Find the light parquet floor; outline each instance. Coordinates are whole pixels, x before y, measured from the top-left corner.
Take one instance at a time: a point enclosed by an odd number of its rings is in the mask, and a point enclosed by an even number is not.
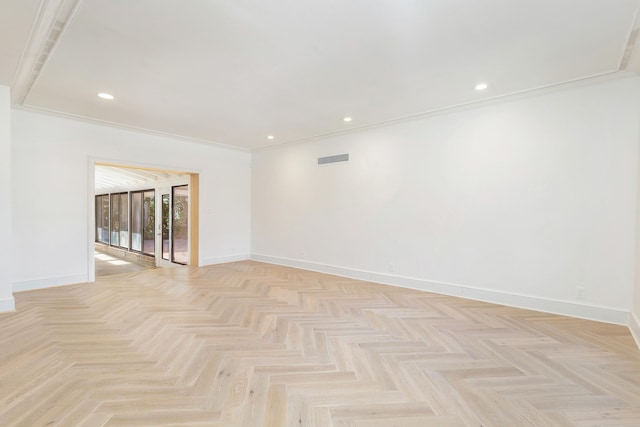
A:
[[[640,426],[640,353],[626,328],[393,287],[249,261],[199,268],[159,269],[101,278],[94,284],[82,284],[16,294],[17,313],[0,314],[0,425],[5,426],[355,426],[377,427],[404,426]]]

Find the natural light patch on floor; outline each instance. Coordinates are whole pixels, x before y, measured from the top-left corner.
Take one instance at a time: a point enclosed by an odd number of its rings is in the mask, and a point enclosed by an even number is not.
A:
[[[105,254],[100,253],[96,251],[94,254],[95,254],[96,259],[98,259],[102,261],[107,261],[114,260],[114,258]]]
[[[110,256],[96,251],[95,254],[95,258],[99,260],[107,262],[114,265],[128,265],[132,263],[130,262],[115,258]]]
[[[117,274],[122,274],[136,272],[154,268],[152,265],[139,264],[133,256],[126,260],[118,257],[118,255],[112,255],[102,252],[98,249],[94,250],[95,264],[95,271],[96,277]],[[131,254],[123,255],[124,257]]]

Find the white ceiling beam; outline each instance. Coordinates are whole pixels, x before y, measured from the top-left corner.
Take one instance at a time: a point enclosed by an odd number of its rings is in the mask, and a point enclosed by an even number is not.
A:
[[[146,175],[142,173],[139,173],[129,169],[119,168],[114,168],[112,167],[107,170],[112,174],[117,175],[123,177],[128,180],[132,180],[138,182],[151,182],[155,181],[155,177],[151,175]]]
[[[171,173],[163,171],[134,169],[122,167],[101,165],[95,165],[95,172],[94,187],[96,192],[108,192],[114,188],[119,190],[139,186],[142,184],[147,184],[152,187],[158,182],[165,181],[172,178],[183,178],[188,177],[188,174]]]
[[[630,32],[629,38],[621,63],[620,69],[631,71],[637,74],[640,74],[640,8],[636,13],[634,24]]]
[[[13,78],[11,96],[12,104],[19,105],[23,103],[61,38],[75,15],[83,0],[42,0],[28,40]]]

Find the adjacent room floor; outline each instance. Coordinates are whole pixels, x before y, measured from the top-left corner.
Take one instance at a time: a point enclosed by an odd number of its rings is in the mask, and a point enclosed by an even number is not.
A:
[[[248,261],[199,268],[159,269],[103,277],[92,283],[16,293],[17,312],[0,314],[0,419],[3,426],[57,425],[62,426],[370,426],[640,426],[640,352],[625,327],[506,307]]]
[[[142,271],[154,268],[152,267],[144,266],[133,261],[120,258],[98,250],[95,250],[95,271],[96,277],[100,277],[112,275]]]

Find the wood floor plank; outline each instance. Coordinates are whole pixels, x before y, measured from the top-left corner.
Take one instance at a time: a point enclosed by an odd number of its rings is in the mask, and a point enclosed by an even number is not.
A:
[[[17,312],[0,314],[0,426],[284,426],[288,427],[389,426],[640,426],[640,352],[624,327],[489,304],[255,262],[248,261],[196,268],[157,269],[100,277],[95,284],[81,284],[15,294]]]

